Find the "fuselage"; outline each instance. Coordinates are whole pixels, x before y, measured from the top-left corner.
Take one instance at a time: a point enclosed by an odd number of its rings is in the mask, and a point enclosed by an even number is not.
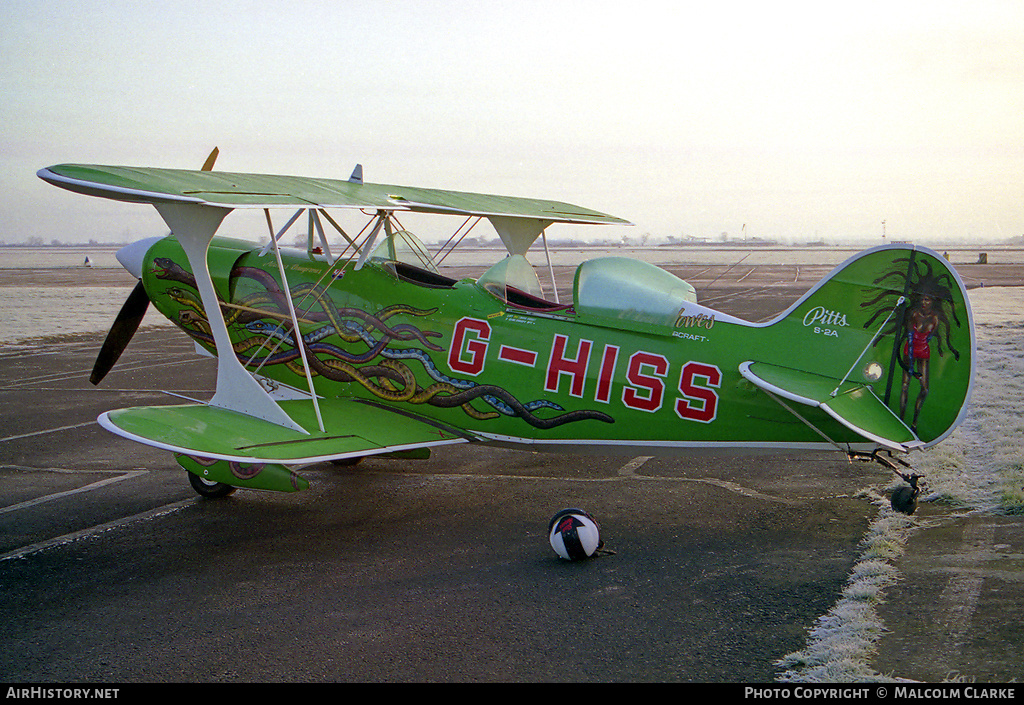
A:
[[[578,300],[570,306],[547,302],[510,289],[498,295],[471,279],[456,281],[406,264],[369,259],[359,270],[353,263],[332,265],[322,256],[290,249],[282,258],[317,395],[354,396],[456,427],[493,442],[579,450],[673,453],[685,451],[791,450],[835,447],[740,375],[738,366],[750,359],[800,358],[809,352],[792,348],[790,327],[750,324],[687,301],[679,301],[676,314],[660,320],[633,315],[624,301],[622,316],[589,314]],[[237,358],[253,373],[305,391],[308,383],[274,256],[262,256],[248,242],[215,239],[207,258]],[[142,264],[143,281],[155,307],[201,344],[213,350],[212,339],[187,261],[174,238],[167,238],[150,247]],[[863,443],[863,439],[814,409],[806,411],[814,426],[838,443]],[[818,336],[827,335],[828,327],[819,325]]]

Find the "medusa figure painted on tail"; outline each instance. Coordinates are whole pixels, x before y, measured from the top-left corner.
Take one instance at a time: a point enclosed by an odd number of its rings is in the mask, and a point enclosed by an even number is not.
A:
[[[865,325],[868,329],[880,316],[895,313],[876,339],[875,344],[888,335],[894,335],[894,357],[902,369],[899,414],[902,419],[906,414],[912,379],[916,379],[919,385],[910,426],[916,433],[921,408],[930,391],[930,369],[933,350],[938,357],[943,357],[948,350],[958,362],[961,353],[953,344],[951,338],[952,328],[961,326],[953,293],[958,288],[949,272],[936,273],[931,261],[926,257],[916,258],[913,252],[908,256],[893,260],[893,268],[875,280],[874,285],[883,287],[883,291],[861,306],[865,308],[874,307],[874,312]]]

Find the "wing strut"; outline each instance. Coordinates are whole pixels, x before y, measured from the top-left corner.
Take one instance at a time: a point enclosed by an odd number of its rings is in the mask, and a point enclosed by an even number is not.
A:
[[[244,368],[234,352],[208,266],[207,254],[210,243],[217,229],[231,209],[190,203],[153,203],[187,255],[193,272],[218,353],[217,386],[210,405],[255,417],[308,435],[307,431],[293,421]]]
[[[363,243],[359,259],[354,269],[357,271],[361,269],[370,255],[374,242],[381,229],[382,225],[386,225],[388,235],[390,235],[390,221],[389,223],[390,211],[378,210],[376,221],[374,227]]]
[[[440,266],[444,260],[462,241],[469,233],[482,219],[480,216],[468,216],[464,222],[459,227],[438,250],[433,257],[435,266]],[[466,228],[464,232],[462,228]]]
[[[339,259],[347,253],[349,247],[354,247],[354,252],[358,253],[360,249],[358,245],[330,215],[325,209],[318,209],[318,212],[334,227],[336,231],[344,237],[348,244],[337,258]]]
[[[265,256],[273,246],[275,249],[279,240],[291,226],[303,213],[303,209],[298,209],[275,236],[271,226],[271,239],[264,247],[259,254],[259,258]],[[265,214],[269,224],[270,222],[269,209],[264,209]]]
[[[318,214],[317,210],[313,209],[308,210],[311,229],[315,227],[316,232],[328,262],[333,265],[335,260],[332,256],[328,240],[325,235],[323,227]],[[309,248],[312,253],[313,248],[312,241],[312,231],[309,236],[310,244]]]
[[[307,381],[312,402],[315,412],[319,429],[323,433],[325,429],[307,356],[306,346],[302,336],[290,288],[287,279],[277,238],[271,238],[281,280],[281,285],[287,304],[293,327],[293,339],[302,359],[303,367]]]
[[[512,217],[492,215],[487,217],[511,255],[520,254],[525,255],[527,251],[536,240],[554,221],[537,218]]]
[[[560,303],[557,287],[550,254],[545,231],[541,231],[541,235],[546,256],[555,303]]]

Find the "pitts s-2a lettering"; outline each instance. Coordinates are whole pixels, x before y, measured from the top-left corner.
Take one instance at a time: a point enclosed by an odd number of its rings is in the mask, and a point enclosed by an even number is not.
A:
[[[828,449],[883,459],[877,451],[901,454],[935,445],[961,421],[973,378],[974,330],[964,285],[944,260],[928,249],[906,245],[872,248],[846,261],[773,321],[754,324],[703,306],[691,285],[652,264],[613,256],[584,262],[575,271],[571,301],[561,302],[552,284],[547,294],[526,254],[551,223],[622,225],[626,221],[566,203],[363,183],[360,167],[348,181],[216,172],[200,171],[72,165],[43,168],[39,177],[64,189],[101,197],[155,206],[173,234],[132,243],[117,256],[139,280],[98,357],[92,379],[97,384],[116,361],[150,302],[218,361],[216,390],[208,402],[113,410],[100,415],[100,423],[114,433],[172,452],[202,495],[219,496],[239,487],[292,491],[308,486],[297,470],[309,464],[382,454],[414,458],[449,443],[488,443],[528,449],[655,454],[818,451]],[[405,211],[464,218],[447,252],[481,219],[491,222],[509,253],[477,278],[456,280],[441,274],[436,264],[446,253],[431,253],[396,220]],[[265,246],[214,236],[225,216],[239,207],[264,209],[270,236]],[[364,232],[352,238],[331,215],[331,207],[370,213]],[[281,248],[278,241],[300,218],[306,222],[307,248]],[[340,234],[344,250],[334,257],[326,232]],[[271,212],[283,208],[291,215],[276,229]]]

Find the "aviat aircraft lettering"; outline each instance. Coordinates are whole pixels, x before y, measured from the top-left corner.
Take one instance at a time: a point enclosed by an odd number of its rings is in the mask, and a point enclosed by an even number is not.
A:
[[[846,261],[772,322],[750,323],[701,305],[692,286],[656,266],[617,256],[583,262],[574,274],[572,301],[560,302],[552,284],[546,293],[526,253],[551,223],[627,224],[618,218],[560,202],[364,183],[360,167],[348,181],[214,172],[211,159],[201,171],[73,165],[44,168],[38,176],[72,192],[155,206],[173,234],[134,243],[118,253],[119,261],[140,279],[104,342],[91,379],[98,384],[124,349],[150,303],[218,361],[216,390],[207,402],[112,410],[99,416],[100,424],[116,434],[172,452],[201,495],[220,496],[238,487],[292,491],[308,486],[300,468],[314,463],[354,461],[369,454],[419,458],[446,444],[483,443],[540,450],[666,454],[838,450],[853,457],[875,458],[910,481],[899,508],[912,510],[918,476],[899,471],[900,455],[937,444],[961,421],[973,379],[974,333],[967,296],[954,270],[932,251],[903,244],[871,249]],[[476,279],[451,280],[435,266],[445,253],[431,253],[397,222],[406,211],[461,217],[447,252],[481,220],[490,221],[509,252]],[[232,209],[263,209],[270,236],[265,247],[214,235]],[[352,238],[329,212],[334,208],[368,214],[361,234]],[[277,241],[301,219],[306,223],[306,249],[283,248]],[[276,228],[272,213],[286,208],[285,225]],[[340,236],[341,255],[332,255],[332,230]]]

